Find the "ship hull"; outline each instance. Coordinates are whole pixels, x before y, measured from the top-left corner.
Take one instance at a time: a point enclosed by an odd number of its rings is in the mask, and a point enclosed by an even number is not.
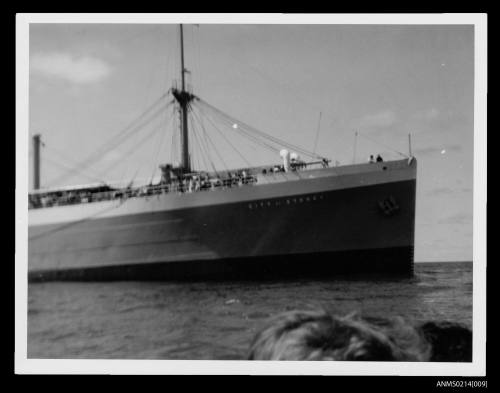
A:
[[[57,280],[124,280],[273,279],[303,277],[327,277],[339,274],[355,274],[412,275],[415,215],[416,163],[401,162],[374,165],[344,172],[340,169],[326,176],[322,171],[314,177],[225,191],[221,193],[206,191],[194,195],[153,197],[148,200],[114,202],[91,207],[105,213],[86,219],[79,219],[83,213],[75,206],[33,219],[29,229],[29,249],[28,272],[30,281]]]
[[[327,279],[335,277],[340,277],[349,279],[363,277],[391,278],[396,277],[411,277],[413,273],[413,247],[396,247],[390,248],[301,254],[264,256],[176,262],[162,262],[82,268],[54,269],[29,272],[29,282],[60,281],[186,281],[266,280]]]

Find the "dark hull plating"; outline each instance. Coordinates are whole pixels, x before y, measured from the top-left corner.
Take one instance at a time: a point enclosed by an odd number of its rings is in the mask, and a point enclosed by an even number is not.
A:
[[[145,280],[154,281],[212,280],[216,281],[227,280],[282,280],[302,278],[323,279],[338,276],[348,276],[348,278],[356,278],[369,276],[398,277],[411,277],[413,273],[413,247],[401,247],[384,249],[360,250],[288,255],[280,255],[212,260],[138,264],[101,267],[38,271],[29,273],[29,280],[33,282],[52,281],[116,281],[120,280],[135,281]]]
[[[241,279],[307,277],[324,277],[336,274],[373,273],[407,275],[413,274],[413,258],[415,207],[415,179],[359,187],[235,203],[95,219],[61,226],[56,224],[39,226],[29,229],[29,279],[33,281],[48,280],[124,280]]]

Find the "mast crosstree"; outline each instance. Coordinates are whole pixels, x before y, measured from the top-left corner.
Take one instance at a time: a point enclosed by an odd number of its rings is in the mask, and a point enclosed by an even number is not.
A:
[[[180,32],[181,78],[181,90],[176,86],[171,89],[172,94],[179,105],[181,118],[180,126],[181,140],[181,161],[180,165],[182,172],[189,173],[192,171],[191,164],[191,158],[189,152],[189,136],[188,113],[191,108],[191,102],[194,101],[204,103],[200,98],[186,90],[185,75],[189,71],[185,68],[184,59],[184,55],[183,24],[179,24]],[[242,127],[247,129],[250,134],[255,134],[250,136],[252,140],[260,138],[271,139],[273,144],[280,145],[276,150],[278,153],[282,147],[287,146],[293,150],[301,153],[307,156],[320,159],[324,166],[328,166],[329,160],[318,155],[314,152],[309,152],[306,150],[288,143],[279,139],[257,130],[252,127]],[[208,109],[214,110],[217,114],[221,114],[225,120],[230,119],[233,130],[235,123],[244,126],[243,122],[231,118],[217,109],[208,104]]]

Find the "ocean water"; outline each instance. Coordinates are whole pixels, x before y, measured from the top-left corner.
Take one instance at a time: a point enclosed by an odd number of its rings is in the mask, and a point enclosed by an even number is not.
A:
[[[462,323],[472,329],[472,262],[415,264],[415,278],[392,280],[346,280],[274,282],[192,283],[126,282],[96,283],[31,283],[28,288],[28,358],[133,359],[191,359],[224,360],[245,359],[252,338],[269,317],[284,311],[296,309],[308,309],[319,306],[341,315],[356,311],[365,315],[386,317],[399,315],[411,322],[434,320],[445,320]]]

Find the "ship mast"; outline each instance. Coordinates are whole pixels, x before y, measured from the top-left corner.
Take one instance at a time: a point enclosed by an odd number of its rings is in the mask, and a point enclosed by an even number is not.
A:
[[[37,134],[33,136],[33,170],[34,168],[33,175],[33,189],[37,190],[38,189],[40,188],[40,151],[41,139],[40,134]]]
[[[194,95],[186,91],[185,86],[185,75],[186,71],[184,64],[183,30],[183,25],[180,23],[180,39],[181,61],[181,90],[174,88],[172,90],[174,97],[179,104],[181,115],[181,123],[180,127],[181,135],[181,166],[184,173],[189,173],[191,169],[189,153],[189,144],[188,137],[189,133],[188,128],[188,107],[190,102],[194,99]]]

